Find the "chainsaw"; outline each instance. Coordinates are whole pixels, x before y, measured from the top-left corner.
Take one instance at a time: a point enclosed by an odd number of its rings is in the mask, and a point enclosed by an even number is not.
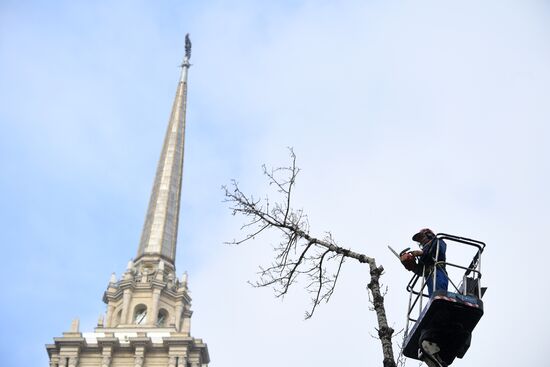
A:
[[[406,269],[410,271],[414,270],[414,269],[416,265],[416,261],[415,256],[407,252],[410,250],[410,246],[400,252],[399,255],[391,246],[387,246],[392,252],[400,261]]]
[[[401,260],[401,256],[406,253],[406,252],[410,250],[410,247],[408,247],[403,250],[398,254],[391,246],[388,246],[388,247],[397,258]]]

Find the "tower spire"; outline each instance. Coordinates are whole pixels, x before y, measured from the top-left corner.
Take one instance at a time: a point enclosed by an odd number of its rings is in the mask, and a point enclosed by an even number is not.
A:
[[[158,165],[144,225],[136,258],[136,262],[145,257],[155,260],[163,259],[173,266],[175,261],[182,177],[183,169],[187,89],[187,77],[190,66],[191,44],[188,33],[185,39],[185,56],[181,65],[181,75],[178,85]]]
[[[84,366],[97,367],[130,365],[134,366],[180,366],[207,367],[210,360],[207,346],[202,340],[191,336],[191,298],[189,292],[186,273],[178,280],[175,271],[175,259],[184,152],[187,76],[190,67],[191,43],[187,34],[185,56],[181,65],[182,69],[158,165],[136,259],[129,262],[126,270],[119,279],[112,274],[102,300],[108,305],[105,317],[101,316],[93,333],[81,333],[78,328],[78,320],[74,322],[70,332],[63,333],[63,337],[54,339],[55,343],[46,345],[50,360],[50,366],[69,367]]]

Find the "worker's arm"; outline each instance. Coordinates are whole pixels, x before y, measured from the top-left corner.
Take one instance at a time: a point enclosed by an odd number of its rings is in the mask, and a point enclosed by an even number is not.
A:
[[[413,256],[418,257],[423,255],[423,251],[421,250],[414,250],[410,252]]]

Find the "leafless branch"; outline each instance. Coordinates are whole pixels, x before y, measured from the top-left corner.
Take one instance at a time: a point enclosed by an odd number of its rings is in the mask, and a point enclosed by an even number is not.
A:
[[[377,266],[374,258],[351,250],[338,245],[329,232],[322,239],[310,235],[308,218],[301,209],[293,209],[292,204],[292,195],[300,169],[296,166],[296,156],[293,150],[289,148],[291,163],[288,167],[282,167],[274,169],[262,168],[270,186],[275,187],[277,199],[271,202],[267,196],[263,201],[244,194],[234,179],[229,187],[223,187],[226,202],[230,204],[233,215],[241,215],[248,220],[240,229],[249,232],[240,239],[229,242],[238,245],[254,239],[265,231],[272,230],[280,233],[282,239],[274,248],[275,255],[272,263],[266,267],[260,267],[258,280],[250,284],[256,287],[273,287],[276,297],[284,297],[299,276],[304,278],[306,291],[311,294],[311,307],[305,314],[306,319],[310,319],[322,301],[328,302],[333,294],[344,263],[347,258],[354,259],[360,263],[369,265],[371,278],[368,287],[372,300],[373,308],[377,315],[378,324],[377,333],[382,345],[384,358],[383,367],[396,367],[392,346],[393,329],[388,326],[383,302],[385,293],[380,290],[379,278],[384,268]]]

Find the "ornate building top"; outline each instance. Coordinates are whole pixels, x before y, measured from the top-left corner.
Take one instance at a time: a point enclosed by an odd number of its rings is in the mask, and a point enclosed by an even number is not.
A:
[[[126,270],[119,279],[113,273],[102,299],[108,305],[106,314],[100,316],[94,332],[80,333],[78,321],[74,321],[69,332],[65,332],[61,338],[54,338],[54,343],[46,346],[50,359],[50,367],[103,367],[132,366],[207,367],[210,360],[207,346],[201,339],[193,338],[190,332],[192,311],[186,272],[178,279],[175,273],[175,259],[184,151],[187,76],[190,65],[191,43],[187,34],[186,39],[186,53],[181,66],[182,70],[158,166],[137,256],[134,260],[129,262]]]

